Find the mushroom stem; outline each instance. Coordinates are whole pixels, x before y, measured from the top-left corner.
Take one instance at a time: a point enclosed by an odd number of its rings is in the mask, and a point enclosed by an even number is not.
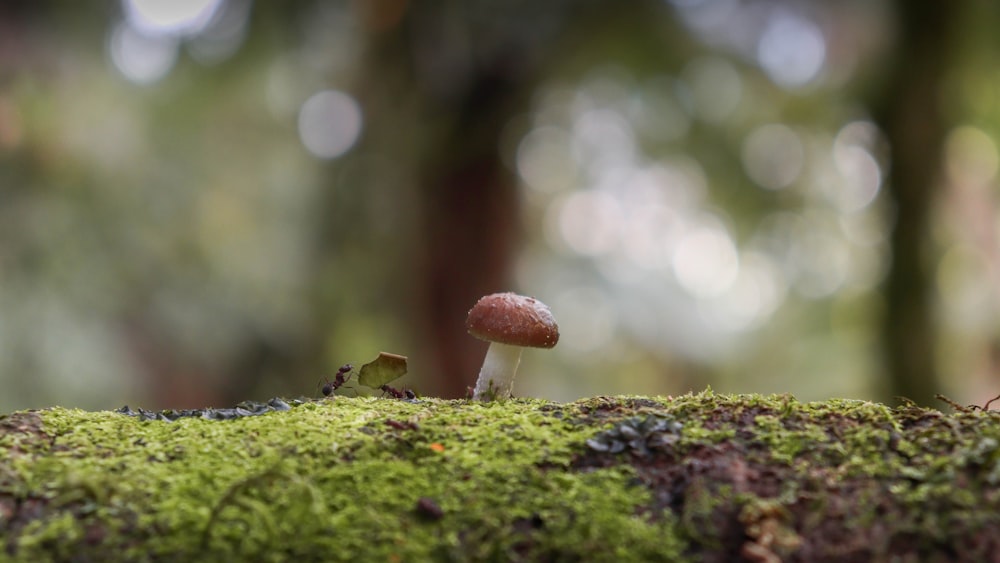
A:
[[[474,399],[487,401],[497,399],[509,398],[512,394],[513,382],[520,359],[522,347],[493,342],[491,342],[482,365],[473,395]]]

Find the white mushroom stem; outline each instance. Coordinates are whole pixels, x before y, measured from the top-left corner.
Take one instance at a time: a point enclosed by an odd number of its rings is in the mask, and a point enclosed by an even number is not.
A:
[[[509,398],[512,394],[512,388],[523,347],[491,342],[482,365],[473,395],[475,400],[488,400]]]

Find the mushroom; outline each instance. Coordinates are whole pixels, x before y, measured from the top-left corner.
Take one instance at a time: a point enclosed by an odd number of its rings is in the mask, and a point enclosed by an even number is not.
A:
[[[523,347],[552,348],[557,344],[559,337],[558,327],[548,307],[536,299],[508,292],[483,296],[469,311],[466,326],[469,333],[476,338],[490,342],[472,398],[479,400],[489,400],[510,397],[513,383]]]

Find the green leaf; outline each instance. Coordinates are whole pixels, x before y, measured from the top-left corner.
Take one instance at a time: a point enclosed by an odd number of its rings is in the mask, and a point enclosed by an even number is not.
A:
[[[383,352],[380,352],[376,359],[363,365],[360,370],[358,380],[360,384],[372,388],[378,388],[401,377],[407,373],[407,357],[400,355]]]

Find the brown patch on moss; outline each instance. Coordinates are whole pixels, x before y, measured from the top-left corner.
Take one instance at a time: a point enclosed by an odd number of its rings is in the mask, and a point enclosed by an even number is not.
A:
[[[682,437],[675,449],[642,455],[628,449],[617,454],[586,449],[574,459],[571,466],[581,472],[627,464],[653,495],[650,504],[637,509],[655,519],[667,514],[676,519],[688,541],[687,555],[698,561],[838,561],[901,560],[996,561],[1000,550],[1000,490],[1000,458],[996,439],[976,437],[975,415],[948,415],[911,406],[887,411],[883,421],[877,412],[861,410],[808,409],[801,404],[720,404],[711,408],[661,408],[660,416],[676,417],[679,411],[694,429],[726,433],[727,438],[717,442]],[[598,404],[581,414],[613,421],[616,414],[630,411],[623,405]],[[858,445],[869,449],[870,465],[859,459]]]
[[[13,456],[25,453],[27,444],[33,446],[51,441],[43,428],[42,418],[37,411],[23,411],[0,417],[0,443],[10,443],[9,454]]]
[[[663,410],[664,403],[656,400],[640,397],[611,397],[599,396],[588,400],[577,403],[579,415],[589,420],[597,420],[613,418],[617,418],[623,414],[632,415],[644,412]]]

